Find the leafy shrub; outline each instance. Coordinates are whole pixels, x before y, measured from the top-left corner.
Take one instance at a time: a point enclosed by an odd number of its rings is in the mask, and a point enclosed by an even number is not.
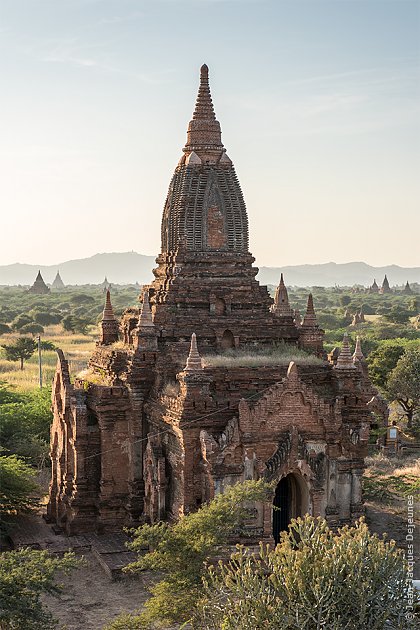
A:
[[[34,469],[14,455],[8,456],[0,455],[0,514],[5,514],[16,513],[30,510],[37,506],[38,501],[30,495],[38,488],[34,480]]]
[[[57,625],[51,614],[42,604],[40,597],[42,593],[59,594],[60,588],[55,584],[54,577],[58,571],[67,572],[81,563],[71,553],[67,553],[61,558],[51,556],[45,551],[38,551],[27,548],[19,551],[3,552],[0,556],[0,628],[15,630],[45,630]]]
[[[334,533],[323,519],[308,516],[303,519],[293,520],[287,533],[282,532],[280,544],[274,549],[261,544],[259,552],[255,554],[240,546],[229,561],[210,568],[205,579],[205,592],[196,612],[194,627],[205,629],[242,630],[276,630],[280,628],[284,630],[316,630],[322,628],[330,630],[359,630],[363,628],[382,630],[386,627],[404,630],[410,626],[406,617],[410,583],[402,550],[397,550],[394,541],[388,542],[371,534],[362,519],[353,527],[345,527]]]

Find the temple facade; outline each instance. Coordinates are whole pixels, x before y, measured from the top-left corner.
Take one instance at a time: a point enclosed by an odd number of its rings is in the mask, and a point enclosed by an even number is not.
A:
[[[235,169],[221,141],[221,127],[215,116],[208,80],[208,67],[201,68],[198,96],[182,154],[172,178],[163,211],[160,252],[150,285],[143,287],[138,308],[129,308],[118,322],[107,290],[99,341],[86,369],[71,382],[67,362],[60,350],[53,388],[54,419],[51,431],[52,477],[47,517],[70,535],[88,531],[106,532],[147,521],[172,520],[195,509],[235,482],[263,477],[273,482],[273,501],[254,505],[249,521],[250,537],[276,541],[292,517],[307,513],[325,516],[333,526],[349,522],[363,513],[361,486],[371,418],[369,403],[375,398],[359,343],[353,355],[346,337],[339,352],[327,360],[323,347],[323,332],[318,324],[311,294],[303,320],[290,304],[282,276],[274,300],[256,279],[257,271],[249,246],[247,211]]]

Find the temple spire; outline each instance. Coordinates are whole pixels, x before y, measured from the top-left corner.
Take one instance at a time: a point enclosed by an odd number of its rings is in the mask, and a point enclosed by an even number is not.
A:
[[[139,318],[138,328],[141,330],[148,328],[154,328],[154,325],[151,312],[149,298],[149,292],[145,289],[143,296],[143,302]]]
[[[311,292],[308,297],[307,306],[306,312],[303,321],[303,326],[317,326],[316,314],[315,313],[313,302],[313,297]]]
[[[198,164],[202,161],[217,161],[225,150],[221,140],[221,131],[220,124],[216,119],[210,91],[208,75],[208,68],[205,63],[200,70],[200,83],[195,107],[193,117],[188,126],[187,141],[184,150],[187,155],[187,163],[189,163],[190,154],[192,154],[192,164]]]
[[[39,270],[36,278],[33,284],[29,289],[29,293],[38,294],[45,294],[50,292],[49,288],[45,283],[42,277],[40,270]]]
[[[117,319],[116,319],[113,311],[109,289],[107,289],[106,294],[105,305],[103,311],[101,323],[101,336],[100,343],[104,345],[112,344],[118,341],[119,335],[119,327]]]
[[[349,344],[347,332],[346,334],[345,332],[342,345],[336,364],[335,369],[355,369],[355,367]]]
[[[106,294],[105,307],[104,305],[102,320],[111,320],[115,319],[112,306],[110,294],[110,290],[108,289],[106,290]]]
[[[360,337],[358,336],[357,335],[356,340],[355,349],[353,355],[353,362],[364,360],[364,357],[361,346]]]
[[[192,332],[191,341],[189,355],[187,359],[186,365],[184,369],[185,372],[200,371],[203,369],[202,360],[198,351],[196,338],[196,334]]]
[[[280,281],[278,286],[276,290],[273,308],[274,313],[279,316],[292,316],[292,309],[290,308],[287,289],[284,283],[283,274],[281,273]]]

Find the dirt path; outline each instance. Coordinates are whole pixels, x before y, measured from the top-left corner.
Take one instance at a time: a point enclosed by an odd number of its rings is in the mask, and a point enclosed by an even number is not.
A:
[[[59,630],[100,630],[122,612],[133,612],[141,607],[147,598],[147,592],[145,586],[147,580],[146,576],[141,575],[137,578],[125,578],[115,581],[111,580],[99,564],[91,551],[83,555],[87,565],[73,571],[67,576],[60,576],[59,581],[64,587],[62,594],[57,597],[47,596],[42,597],[44,602],[52,613],[59,621]]]

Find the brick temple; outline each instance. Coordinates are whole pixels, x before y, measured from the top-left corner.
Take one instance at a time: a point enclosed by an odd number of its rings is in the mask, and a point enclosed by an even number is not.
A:
[[[359,343],[353,355],[346,337],[340,350],[326,356],[311,294],[303,318],[291,306],[282,276],[274,300],[256,279],[257,271],[249,246],[247,210],[234,166],[223,145],[209,89],[207,65],[201,67],[198,96],[182,154],[172,178],[163,211],[160,249],[153,280],[141,291],[139,308],[128,308],[118,322],[107,290],[99,340],[86,370],[71,382],[67,361],[60,350],[53,388],[54,419],[51,432],[52,477],[47,516],[70,535],[89,531],[106,532],[147,521],[171,520],[194,510],[233,483],[248,479],[265,478],[274,482],[272,502],[255,505],[249,523],[250,535],[275,541],[292,518],[306,513],[325,516],[333,526],[350,522],[363,512],[361,485],[374,397]]]

